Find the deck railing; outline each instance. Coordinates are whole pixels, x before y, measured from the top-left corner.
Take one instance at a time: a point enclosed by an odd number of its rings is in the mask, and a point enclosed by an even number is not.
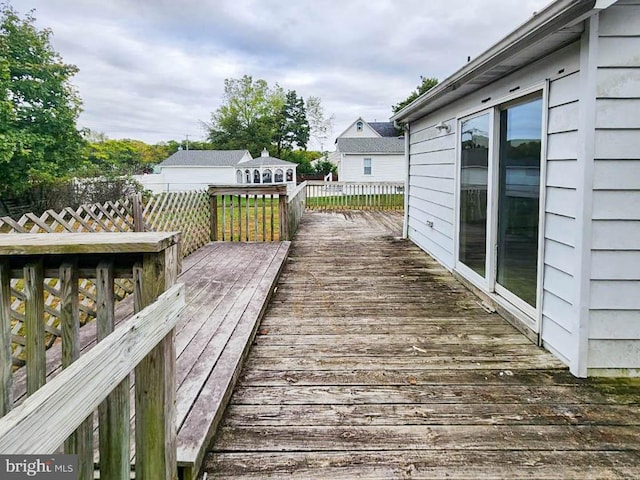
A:
[[[307,182],[305,181],[296,187],[296,189],[292,191],[288,198],[288,202],[286,215],[287,221],[287,238],[292,240],[294,236],[306,207],[307,195]]]
[[[306,205],[308,209],[323,210],[347,210],[351,209],[362,210],[402,210],[404,206],[404,182],[339,182],[307,181],[307,198]]]
[[[175,364],[174,327],[184,304],[184,292],[181,286],[175,285],[180,265],[179,233],[91,233],[83,234],[48,234],[0,235],[0,350],[2,357],[0,376],[0,452],[7,454],[54,454],[62,446],[65,453],[79,455],[79,479],[92,479],[94,475],[94,437],[93,412],[98,409],[99,470],[101,478],[129,478],[131,468],[130,373],[135,370],[135,467],[137,479],[176,479]],[[25,310],[26,368],[14,373],[11,368],[11,279],[24,282]],[[47,278],[58,278],[60,291],[60,324],[62,340],[59,350],[45,352],[44,287]],[[96,326],[91,339],[86,328],[79,329],[79,298],[78,281],[79,277],[92,279],[96,286]],[[134,286],[133,310],[138,314],[115,328],[114,284],[116,278],[129,278]],[[48,382],[49,371],[60,360],[64,370]]]
[[[16,220],[9,217],[0,217],[0,233],[51,233],[72,232],[76,233],[152,231],[160,232],[182,231],[181,255],[186,256],[210,241],[209,222],[209,197],[206,191],[195,191],[144,196],[137,195],[121,201],[82,205],[77,208],[66,208],[59,211],[48,210],[40,215],[28,213]],[[16,368],[25,364],[24,314],[25,302],[24,282],[19,279],[13,279],[10,286],[13,348],[12,362]],[[45,342],[49,348],[61,336],[60,321],[60,287],[58,278],[49,278],[44,285],[44,296]],[[80,277],[79,317],[82,325],[95,319],[96,287],[92,279]],[[116,300],[122,300],[134,290],[130,279],[117,279],[115,286]]]
[[[211,203],[211,241],[272,241],[285,240],[289,239],[287,213],[288,208],[287,185],[282,184],[270,185],[211,185],[208,190]]]

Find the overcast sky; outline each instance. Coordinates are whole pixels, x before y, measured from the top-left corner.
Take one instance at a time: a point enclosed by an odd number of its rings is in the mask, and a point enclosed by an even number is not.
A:
[[[81,70],[73,80],[84,103],[79,126],[106,133],[111,138],[135,138],[151,143],[172,139],[205,139],[200,121],[209,121],[211,112],[220,107],[225,78],[238,78],[246,74],[295,91],[301,96],[320,96],[327,115],[335,115],[333,137],[339,134],[360,116],[369,121],[387,121],[391,114],[391,106],[404,98],[420,83],[420,75],[444,79],[466,63],[467,56],[477,56],[544,7],[550,0],[162,0],[12,0],[13,6],[22,14],[34,7],[38,26],[53,29],[53,45],[67,63],[75,64]],[[333,138],[325,148],[333,150]]]

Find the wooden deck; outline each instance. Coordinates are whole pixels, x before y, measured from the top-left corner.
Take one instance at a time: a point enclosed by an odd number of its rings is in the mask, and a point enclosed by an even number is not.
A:
[[[185,283],[187,306],[176,329],[176,345],[177,423],[178,427],[177,454],[178,465],[182,470],[182,478],[191,479],[196,474],[222,415],[258,326],[258,322],[265,309],[289,250],[289,242],[265,243],[212,243],[200,249],[186,259],[179,281]]]
[[[496,314],[485,313],[477,299],[440,266],[408,241],[398,239],[402,214],[360,211],[346,214],[305,212],[286,264],[216,438],[204,462],[208,478],[437,478],[460,479],[503,478],[640,478],[640,383],[631,381],[577,380],[550,354],[532,344]]]
[[[202,461],[234,386],[258,325],[259,320],[265,309],[288,253],[290,242],[248,243],[228,243],[218,242],[204,246],[185,259],[177,282],[185,284],[186,307],[176,327],[175,345],[176,351],[176,417],[178,429],[177,446],[177,462],[183,479],[193,479]],[[61,344],[57,344],[47,352],[47,376],[51,377],[60,372]],[[93,347],[96,341],[96,322],[91,322],[80,330],[80,349],[85,351]],[[17,372],[14,384],[14,396],[19,402],[23,401],[26,390],[25,368]],[[121,322],[131,314],[133,298],[129,297],[116,308],[117,321]],[[131,410],[131,422],[134,423],[133,404]],[[96,449],[95,460],[99,461]]]

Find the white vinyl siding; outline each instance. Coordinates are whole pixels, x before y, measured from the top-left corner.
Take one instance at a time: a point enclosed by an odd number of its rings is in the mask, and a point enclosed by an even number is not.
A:
[[[549,105],[547,131],[547,157],[545,219],[544,272],[543,279],[541,335],[543,344],[568,365],[575,354],[574,327],[577,315],[575,307],[576,299],[576,288],[575,267],[578,261],[575,250],[576,240],[574,233],[579,229],[576,221],[577,197],[577,181],[579,170],[577,158],[578,146],[578,114],[579,104],[578,97],[580,74],[576,63],[575,70],[565,71],[565,75],[550,82],[549,89]]]
[[[449,119],[447,123],[453,127],[449,134],[441,134],[435,127],[436,122],[432,120],[427,124],[423,119],[411,125],[410,152],[411,156],[410,165],[408,228],[410,238],[451,270],[454,266],[453,250],[454,228],[454,195],[455,185],[456,145],[455,120]]]
[[[351,182],[405,182],[406,178],[406,162],[403,154],[342,154],[338,173],[340,181]],[[371,174],[365,174],[365,159],[370,159],[371,164]]]
[[[569,363],[575,354],[575,341],[573,334],[577,313],[574,307],[576,293],[575,264],[577,260],[575,250],[578,227],[576,220],[577,198],[576,187],[578,168],[578,120],[579,64],[580,44],[576,42],[438,111],[410,124],[410,168],[408,226],[409,237],[448,268],[454,269],[455,207],[457,117],[463,112],[481,111],[484,98],[500,99],[508,95],[515,85],[523,89],[550,79],[548,97],[546,199],[543,291],[541,328],[544,344],[565,363]],[[434,126],[443,121],[452,128],[448,134],[438,132]]]
[[[237,168],[235,166],[227,167],[212,167],[182,166],[178,167],[168,166],[162,168],[162,174],[166,183],[167,187],[166,191],[179,191],[202,190],[206,189],[211,184],[236,184],[236,172]]]
[[[620,0],[585,22],[599,31],[587,29],[581,40],[559,50],[410,124],[410,155],[408,195],[408,234],[413,241],[451,270],[455,265],[457,128],[458,119],[483,109],[482,100],[490,99],[493,105],[512,91],[548,81],[547,137],[544,188],[542,299],[540,332],[543,345],[570,366],[575,374],[637,374],[640,367],[640,122],[640,0]],[[441,121],[451,126],[450,133],[439,133],[435,128]]]
[[[640,150],[637,143],[640,138],[640,15],[640,4],[636,2],[619,2],[600,14],[596,112],[596,145],[594,169],[591,253],[590,313],[589,332],[588,367],[594,369],[640,368]]]
[[[365,122],[363,122],[362,129],[358,130],[357,126],[357,122],[355,122],[346,129],[340,136],[344,138],[377,138],[381,136]]]

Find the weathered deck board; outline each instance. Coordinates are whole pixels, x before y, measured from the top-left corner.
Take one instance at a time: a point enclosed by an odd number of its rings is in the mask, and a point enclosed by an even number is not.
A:
[[[640,478],[640,382],[633,380],[575,379],[553,356],[534,345],[497,315],[486,312],[479,301],[434,261],[409,242],[398,239],[401,214],[360,211],[346,214],[307,212],[303,218],[275,294],[257,332],[257,336],[205,464],[209,478],[438,478],[461,479],[506,478]]]
[[[184,260],[182,273],[177,281],[185,284],[186,307],[176,328],[176,403],[178,434],[178,465],[184,470],[185,478],[197,470],[240,372],[241,366],[258,325],[258,321],[265,309],[289,250],[290,242],[248,243],[225,243],[219,242],[202,247]],[[79,349],[88,350],[96,344],[96,322],[92,322],[80,329]],[[60,343],[47,352],[47,373],[51,378],[60,371],[61,355]],[[115,316],[120,323],[132,312],[133,302],[130,296],[118,305]],[[23,372],[18,372],[15,390],[17,399],[23,398],[26,388],[26,377]],[[132,401],[130,414],[131,458],[133,462],[135,453],[133,448],[135,408]],[[133,382],[127,395],[133,400],[134,388]],[[97,448],[93,459],[99,461]],[[93,438],[99,437],[96,429]]]
[[[373,452],[338,451],[334,452],[258,452],[250,454],[242,453],[220,453],[209,458],[207,469],[218,474],[208,476],[223,479],[260,479],[269,478],[341,480],[356,478],[394,479],[423,479],[472,480],[519,479],[556,480],[560,478],[588,480],[598,480],[615,478],[629,479],[638,477],[637,456],[634,452],[591,451],[587,452],[561,451],[511,451],[506,454],[503,450],[491,451],[476,450],[470,453],[459,451],[403,451],[388,450]]]
[[[184,478],[192,478],[196,475],[232,392],[257,329],[259,320],[264,312],[289,250],[289,242],[265,244],[244,244],[234,248],[246,250],[260,249],[258,255],[251,256],[249,271],[253,271],[250,277],[241,276],[244,280],[241,291],[228,310],[220,309],[217,313],[213,312],[209,320],[218,315],[225,315],[222,322],[210,322],[219,325],[211,336],[208,345],[197,358],[191,357],[181,361],[191,363],[192,367],[186,379],[178,389],[178,465],[184,469]],[[229,278],[230,273],[220,278]],[[215,272],[209,274],[215,276]]]

